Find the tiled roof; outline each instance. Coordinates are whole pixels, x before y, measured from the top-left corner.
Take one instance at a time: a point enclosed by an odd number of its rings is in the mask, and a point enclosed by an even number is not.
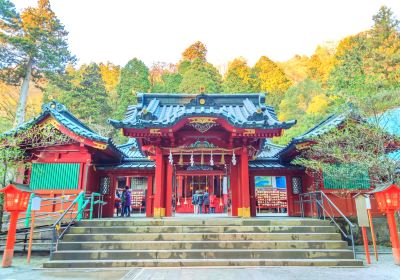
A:
[[[273,158],[275,159],[270,158],[272,159],[268,159],[249,161],[249,168],[252,169],[303,169],[303,167],[293,165],[289,164],[285,164],[281,162],[278,158]]]
[[[119,150],[124,156],[124,158],[129,159],[146,159],[145,155],[142,153],[136,139],[134,138],[129,138],[128,142],[124,144],[116,146]]]
[[[7,136],[9,135],[13,135],[19,132],[19,131],[28,129],[39,122],[46,118],[46,117],[51,116],[58,121],[62,125],[76,134],[91,140],[103,142],[110,143],[110,139],[102,136],[98,134],[84,124],[70,113],[64,105],[56,101],[52,101],[42,106],[42,112],[36,117],[27,122],[24,123],[16,128],[5,133],[3,135]]]
[[[333,114],[300,136],[294,138],[292,139],[296,142],[303,142],[322,135],[337,127],[345,121],[348,116],[347,114],[343,114],[337,115]]]
[[[116,164],[106,165],[108,164],[101,164],[96,166],[96,169],[103,170],[115,170],[134,169],[154,169],[155,167],[155,163],[154,161],[146,160],[130,160],[128,161],[123,161],[122,163]]]
[[[275,111],[272,107],[265,105],[265,94],[202,94],[198,95],[188,94],[174,94],[150,93],[152,94],[138,93],[138,105],[133,105],[128,107],[125,119],[121,121],[113,120],[108,120],[115,128],[127,128],[132,127],[136,128],[159,127],[169,127],[185,117],[196,116],[204,116],[219,117],[223,118],[233,125],[238,127],[261,128],[289,128],[296,123],[296,121],[280,122],[277,118]]]
[[[257,156],[257,159],[263,159],[270,158],[274,158],[281,150],[285,148],[285,146],[283,146],[271,143],[267,138],[264,142],[263,148]]]

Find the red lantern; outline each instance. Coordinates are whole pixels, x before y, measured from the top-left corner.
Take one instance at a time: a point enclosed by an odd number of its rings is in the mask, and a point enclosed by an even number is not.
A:
[[[17,184],[11,184],[0,190],[0,193],[5,193],[4,204],[5,211],[11,212],[16,211],[26,211],[28,205],[31,192],[29,188],[25,186]]]
[[[378,204],[379,209],[383,212],[391,211],[395,211],[399,209],[400,209],[400,188],[394,184],[390,184],[392,185],[388,185],[377,187],[373,192]]]
[[[383,185],[378,187],[372,192],[377,200],[378,206],[381,211],[386,213],[392,246],[392,250],[395,264],[400,265],[400,244],[397,229],[395,216],[394,215],[396,210],[400,209],[400,189],[397,185],[393,184],[389,184],[387,185]]]
[[[0,193],[4,193],[4,207],[6,211],[10,212],[10,217],[9,228],[7,237],[6,246],[4,250],[2,262],[2,267],[10,267],[12,263],[13,255],[14,251],[14,247],[16,236],[16,230],[19,212],[26,211],[28,205],[31,192],[29,188],[23,185],[17,184],[11,184],[6,187],[0,190]]]

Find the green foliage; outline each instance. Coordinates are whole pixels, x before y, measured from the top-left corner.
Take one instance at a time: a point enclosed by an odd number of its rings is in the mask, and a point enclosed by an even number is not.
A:
[[[292,84],[282,69],[274,62],[267,57],[266,56],[262,56],[255,65],[252,70],[254,76],[256,80],[255,85],[255,90],[259,92],[268,92],[267,99],[267,103],[274,105],[279,104],[283,94]]]
[[[152,88],[152,92],[167,93],[177,93],[180,85],[182,81],[182,75],[178,73],[163,73],[161,77],[161,81],[156,83],[155,84]]]
[[[136,92],[147,92],[150,90],[151,86],[149,79],[149,70],[145,64],[140,60],[135,58],[131,60],[122,68],[121,73],[120,81],[117,87],[118,99],[118,103],[117,110],[114,114],[116,118],[122,119],[125,113],[128,106],[132,104],[136,104]]]
[[[1,72],[0,79],[9,84],[19,85],[22,82],[15,120],[16,125],[22,124],[25,118],[29,84],[31,80],[37,84],[45,77],[49,79],[63,71],[67,63],[75,60],[68,50],[67,36],[68,34],[59,20],[51,9],[49,0],[39,0],[36,8],[30,7],[24,10],[21,15],[17,14],[14,6],[9,0],[0,0],[0,17],[1,21],[0,46],[0,62]]]
[[[68,70],[68,76],[62,87],[51,83],[47,84],[45,91],[45,95],[44,102],[55,99],[67,106],[67,107],[76,117],[89,124],[97,126],[105,125],[107,119],[110,115],[111,111],[108,101],[108,95],[106,91],[99,66],[94,63],[81,66],[79,70],[71,69]]]
[[[38,2],[38,7],[34,8],[30,7],[23,11],[21,15],[16,12],[13,4],[7,0],[0,0],[0,15],[2,31],[0,34],[0,60],[0,64],[3,68],[1,79],[9,83],[19,83],[25,74],[28,60],[33,60],[32,72],[33,81],[37,81],[45,75],[50,78],[53,74],[64,70],[67,63],[74,60],[68,49],[67,38],[68,34],[50,7],[49,1],[42,0]]]
[[[322,171],[329,176],[335,176],[338,171],[337,165],[350,165],[357,166],[357,170],[365,170],[370,174],[371,180],[371,185],[376,185],[382,183],[392,182],[398,180],[400,175],[395,171],[400,167],[398,162],[394,161],[386,156],[386,153],[391,150],[387,143],[394,143],[400,139],[383,131],[379,126],[357,121],[357,119],[351,118],[340,128],[332,129],[331,131],[315,139],[316,143],[307,149],[303,151],[300,157],[294,160],[294,164],[299,164],[309,169],[316,171]],[[352,173],[349,171],[347,175],[349,180],[354,179]],[[346,174],[341,175],[346,176]]]
[[[221,92],[221,76],[216,68],[212,64],[203,61],[199,59],[195,59],[187,69],[182,76],[182,80],[178,88],[178,92],[193,93],[199,93],[201,88],[204,88],[206,93],[216,93]]]
[[[229,63],[228,69],[223,82],[222,86],[223,92],[228,93],[247,93],[254,92],[254,78],[252,77],[251,68],[247,64],[246,60],[242,58],[237,58]]]

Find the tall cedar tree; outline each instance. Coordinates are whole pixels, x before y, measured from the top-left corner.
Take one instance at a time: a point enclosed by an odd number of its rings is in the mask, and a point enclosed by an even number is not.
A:
[[[18,85],[22,82],[17,110],[16,114],[15,125],[19,125],[24,122],[29,84],[31,80],[37,84],[44,76],[49,77],[53,74],[63,71],[67,63],[74,60],[68,49],[67,38],[67,33],[63,26],[51,9],[49,0],[38,0],[38,8],[26,8],[20,16],[15,10],[15,6],[8,0],[0,0],[0,65],[3,70],[2,72],[1,79],[6,82]]]
[[[75,74],[75,78],[73,82],[72,90],[68,92],[63,92],[66,94],[60,98],[67,107],[77,117],[85,122],[92,123],[99,125],[104,124],[110,112],[110,108],[107,101],[108,97],[104,83],[102,79],[100,68],[96,63],[90,63],[92,64],[82,66]]]
[[[182,76],[182,80],[179,86],[178,91],[188,93],[199,93],[203,87],[206,93],[216,93],[221,92],[221,76],[216,68],[212,64],[203,61],[197,57],[185,71]]]
[[[247,93],[254,92],[254,80],[252,76],[251,69],[247,64],[246,60],[242,58],[237,58],[229,63],[227,72],[226,73],[225,78],[222,85],[223,89],[223,92],[228,93]]]
[[[141,60],[134,58],[127,63],[122,69],[121,72],[120,81],[117,87],[118,101],[117,110],[114,117],[121,119],[124,115],[128,106],[137,102],[136,97],[136,93],[141,92],[147,92],[150,90],[151,86],[149,79],[149,70],[145,64]]]

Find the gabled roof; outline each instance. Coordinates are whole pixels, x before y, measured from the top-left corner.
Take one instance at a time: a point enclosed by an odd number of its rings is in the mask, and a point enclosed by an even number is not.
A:
[[[301,135],[292,139],[290,143],[284,148],[275,155],[279,157],[281,156],[290,153],[296,149],[296,144],[307,142],[328,132],[335,128],[339,127],[349,116],[349,114],[332,114],[318,124],[307,131]]]
[[[293,138],[293,141],[298,142],[296,143],[307,141],[324,134],[339,126],[340,125],[347,119],[348,115],[344,114],[337,115],[333,114],[328,117],[312,128],[301,135],[297,137]]]
[[[29,129],[29,128],[43,120],[47,117],[51,116],[61,124],[70,130],[78,135],[95,141],[108,142],[109,138],[104,137],[98,134],[84,124],[70,113],[64,105],[56,101],[52,101],[42,105],[42,112],[36,117],[5,133],[2,135],[12,135],[16,134],[20,131]]]
[[[286,147],[272,143],[267,139],[266,140],[265,138],[263,147],[262,149],[257,156],[257,159],[262,159],[275,158],[278,153],[283,149]]]
[[[265,129],[272,128],[289,128],[296,123],[296,121],[280,122],[277,118],[275,111],[272,107],[265,105],[265,94],[201,94],[197,95],[191,94],[142,93],[138,93],[138,105],[132,105],[128,107],[125,119],[121,121],[113,120],[109,120],[110,124],[117,128],[137,128],[166,127],[171,126],[180,120],[186,117],[197,116],[221,117],[234,126],[238,127],[261,128]]]
[[[100,164],[96,166],[97,169],[102,170],[112,170],[135,169],[155,169],[155,162],[147,158],[142,152],[135,138],[130,138],[127,143],[117,146],[117,148],[123,155],[123,159],[121,163],[117,164]]]
[[[124,157],[126,160],[133,159],[147,159],[140,149],[139,144],[138,144],[136,139],[134,138],[129,138],[128,142],[124,144],[120,145],[117,146],[117,147],[124,156]]]
[[[32,119],[9,131],[1,135],[4,136],[10,136],[15,135],[22,131],[28,130],[33,126],[43,121],[47,118],[52,118],[56,121],[56,125],[64,128],[72,133],[69,137],[74,138],[73,134],[74,135],[90,140],[90,144],[95,148],[106,149],[104,148],[109,147],[120,155],[120,152],[116,150],[116,146],[115,145],[110,138],[104,137],[95,132],[78,119],[72,115],[64,105],[56,101],[52,101],[42,105],[42,111],[39,115]]]

